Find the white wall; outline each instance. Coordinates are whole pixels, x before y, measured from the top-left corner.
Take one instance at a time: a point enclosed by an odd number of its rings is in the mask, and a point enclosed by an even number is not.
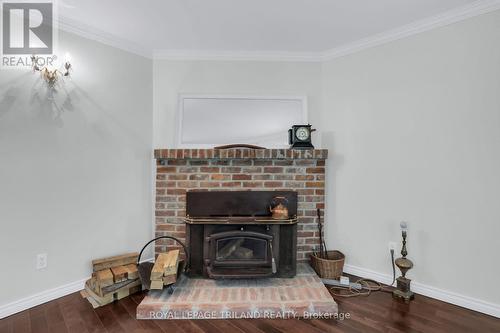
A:
[[[309,121],[314,124],[320,107],[321,99],[320,78],[321,64],[301,62],[294,63],[288,62],[204,61],[186,61],[154,60],[154,67],[154,143],[155,147],[173,147],[175,143],[176,119],[179,94],[188,94],[263,95],[267,96],[280,95],[301,96],[306,95],[308,99]]]
[[[138,250],[152,236],[152,150],[152,61],[75,36],[60,32],[60,50],[72,53],[74,67],[73,78],[62,86],[51,100],[46,91],[46,87],[37,74],[20,70],[0,70],[0,261],[1,265],[0,284],[0,305],[89,276],[91,271],[91,259]],[[35,255],[43,252],[48,253],[48,268],[40,271],[35,270]]]
[[[392,275],[387,246],[389,240],[400,241],[398,221],[409,221],[409,256],[416,264],[409,276],[418,282],[471,297],[500,304],[500,291],[492,285],[500,275],[499,255],[500,210],[500,12],[498,11],[324,63],[323,80],[324,105],[320,119],[324,146],[331,149],[332,156],[328,164],[328,245],[345,251],[348,264]]]

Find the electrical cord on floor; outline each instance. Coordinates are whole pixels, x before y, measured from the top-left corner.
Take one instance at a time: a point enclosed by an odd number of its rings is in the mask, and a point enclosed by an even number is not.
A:
[[[391,260],[393,272],[393,279],[391,285],[392,286],[394,285],[396,277],[395,263],[394,254],[394,250],[392,247],[390,250],[391,256]]]
[[[361,289],[356,289],[350,286],[332,286],[328,287],[328,288],[333,296],[342,297],[346,297],[369,296],[373,292],[381,291],[384,292],[392,293],[392,289],[385,287],[380,283],[374,280],[370,279],[366,279],[362,278],[354,282],[361,285]],[[396,273],[394,259],[394,249],[390,250],[391,255],[391,259],[393,271],[393,280],[390,286],[394,285]],[[339,293],[340,290],[347,291],[347,293]]]

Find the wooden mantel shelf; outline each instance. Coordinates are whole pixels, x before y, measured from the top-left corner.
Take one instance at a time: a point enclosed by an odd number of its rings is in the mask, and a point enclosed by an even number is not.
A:
[[[154,158],[159,160],[176,159],[312,159],[325,160],[328,156],[328,149],[297,150],[287,149],[259,149],[237,148],[233,148],[229,149],[154,149]]]

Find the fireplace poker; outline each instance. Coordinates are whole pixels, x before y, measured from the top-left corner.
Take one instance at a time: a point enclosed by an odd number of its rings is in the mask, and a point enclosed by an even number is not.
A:
[[[319,239],[320,243],[319,248],[319,254],[320,258],[328,259],[328,253],[325,241],[324,242],[323,231],[323,227],[321,221],[321,211],[319,208],[317,209],[318,223]]]

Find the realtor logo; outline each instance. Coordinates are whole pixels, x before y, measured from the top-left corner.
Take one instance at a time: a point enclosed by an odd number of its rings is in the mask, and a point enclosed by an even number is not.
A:
[[[2,3],[3,20],[2,18],[3,26],[3,54],[51,54],[53,51],[53,3]]]
[[[36,55],[48,61],[50,57],[54,54],[55,30],[54,24],[55,20],[54,5],[53,1],[35,2],[25,2],[21,1],[13,2],[2,2],[2,23],[1,27],[2,47],[2,67],[23,67],[30,66],[30,55]]]

